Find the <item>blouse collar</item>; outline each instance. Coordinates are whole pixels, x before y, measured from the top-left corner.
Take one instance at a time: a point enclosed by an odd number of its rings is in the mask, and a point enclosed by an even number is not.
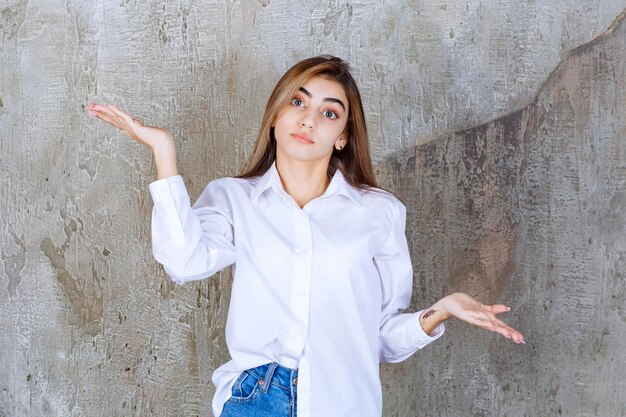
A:
[[[276,163],[274,161],[269,169],[259,179],[253,189],[251,195],[251,202],[253,203],[268,189],[273,188],[281,197],[286,198],[288,196],[281,183],[279,174],[276,167]],[[326,198],[336,194],[344,195],[349,198],[359,206],[363,207],[362,197],[359,189],[349,184],[339,168],[335,172],[327,189],[323,195]]]

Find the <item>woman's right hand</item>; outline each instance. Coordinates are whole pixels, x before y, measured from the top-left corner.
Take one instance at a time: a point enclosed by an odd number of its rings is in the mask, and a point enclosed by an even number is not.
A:
[[[147,126],[139,119],[133,118],[113,104],[103,105],[93,103],[88,105],[86,109],[89,114],[98,118],[112,125],[125,132],[129,137],[153,150],[164,147],[173,148],[173,139],[171,134],[167,129],[153,126]]]
[[[132,139],[151,149],[154,155],[157,172],[157,180],[171,176],[178,175],[176,164],[176,153],[173,138],[168,129],[151,126],[145,126],[141,120],[132,117],[112,104],[104,105],[92,103],[87,106],[86,110],[89,114],[102,120],[114,126],[123,131]]]

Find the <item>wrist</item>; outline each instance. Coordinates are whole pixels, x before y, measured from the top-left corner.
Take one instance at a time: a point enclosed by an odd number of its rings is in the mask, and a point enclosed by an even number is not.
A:
[[[448,317],[446,313],[434,307],[427,309],[422,311],[419,317],[419,323],[423,331],[429,336],[439,325],[445,321]]]
[[[448,308],[449,300],[451,296],[449,295],[448,295],[439,300],[434,304],[432,305],[430,309],[433,309],[438,311],[439,313],[439,317],[444,321],[449,319],[453,316],[450,312]]]
[[[153,148],[153,154],[157,172],[157,179],[160,179],[172,176],[178,175],[176,163],[176,153],[173,141],[170,143],[165,143],[157,147]]]
[[[154,153],[155,158],[162,158],[175,157],[176,150],[174,140],[171,138],[168,140],[161,141],[158,145],[155,145],[152,149],[153,155]]]

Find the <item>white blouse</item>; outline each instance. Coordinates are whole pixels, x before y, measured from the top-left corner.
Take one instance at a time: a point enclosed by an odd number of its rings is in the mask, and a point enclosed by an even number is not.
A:
[[[152,234],[153,254],[173,280],[180,284],[205,278],[232,264],[233,284],[226,329],[226,341],[232,360],[215,370],[213,377],[216,391],[213,402],[214,416],[220,415],[237,376],[244,370],[271,362],[298,369],[297,417],[379,417],[382,413],[382,395],[379,374],[379,362],[399,362],[442,335],[445,329],[442,323],[429,337],[421,328],[418,319],[420,313],[402,313],[409,304],[412,293],[413,274],[405,233],[405,207],[396,197],[382,190],[360,190],[350,185],[338,169],[325,192],[302,208],[284,191],[275,164],[262,176],[248,179],[224,178],[210,182],[192,208],[186,187],[180,175],[158,180],[149,185],[153,201]]]

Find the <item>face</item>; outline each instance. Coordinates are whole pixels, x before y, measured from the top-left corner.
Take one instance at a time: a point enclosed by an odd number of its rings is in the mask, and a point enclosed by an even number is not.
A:
[[[273,124],[277,147],[276,159],[290,159],[305,162],[319,162],[328,164],[334,147],[338,149],[347,143],[346,127],[349,113],[348,102],[343,87],[338,83],[318,76],[310,79],[299,89],[286,107],[279,112]]]

